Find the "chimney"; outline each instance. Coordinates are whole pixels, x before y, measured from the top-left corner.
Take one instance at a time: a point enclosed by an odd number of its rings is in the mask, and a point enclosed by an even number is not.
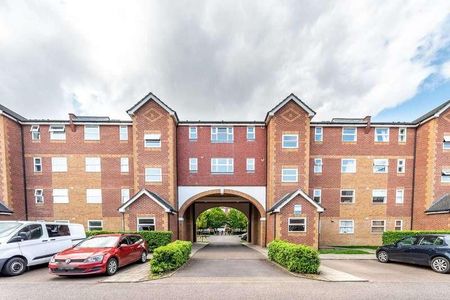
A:
[[[72,132],[76,132],[76,126],[73,121],[76,119],[76,115],[72,113],[69,113],[69,125],[71,129]]]
[[[363,119],[366,123],[366,126],[364,131],[367,135],[370,131],[371,125],[371,116],[367,116]]]

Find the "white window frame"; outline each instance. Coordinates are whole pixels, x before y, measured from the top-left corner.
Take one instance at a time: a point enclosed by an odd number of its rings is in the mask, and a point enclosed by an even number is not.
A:
[[[386,127],[376,127],[375,129],[374,140],[375,142],[382,143],[388,143],[390,138],[390,128]],[[379,133],[378,131],[380,130],[386,130],[386,132],[384,133]]]
[[[313,200],[317,202],[317,203],[321,203],[322,197],[322,190],[320,189],[313,189]],[[316,198],[319,198],[319,201],[316,201]]]
[[[161,134],[144,134],[144,147],[147,148],[161,148]]]
[[[120,160],[120,169],[121,173],[129,173],[129,158],[127,157],[121,157]]]
[[[130,199],[130,189],[128,188],[122,188],[121,191],[121,203],[124,203]]]
[[[398,142],[401,143],[406,143],[407,139],[407,128],[405,127],[399,127],[398,132]]]
[[[50,136],[50,140],[66,140],[66,138],[65,125],[58,125],[54,124],[56,125],[50,125],[49,128]]]
[[[229,127],[213,126],[215,127],[211,127],[211,143],[233,143],[234,141],[234,129],[233,127]],[[220,135],[221,136],[225,134],[225,139],[219,139]],[[225,129],[225,132],[218,132],[222,130]]]
[[[102,190],[100,189],[86,189],[86,203],[93,204],[101,204],[102,202]]]
[[[97,230],[98,231],[102,231],[103,229],[103,220],[88,220],[87,224],[88,228],[89,231],[93,231]],[[100,222],[100,226],[96,225],[98,226],[93,226],[92,227],[91,222]]]
[[[389,163],[389,159],[373,159],[373,173],[377,174],[381,174],[388,173]]]
[[[52,166],[52,172],[67,172],[68,168],[68,164],[67,157],[53,157],[51,158]]]
[[[343,127],[342,130],[342,142],[357,142],[357,127]],[[351,130],[355,132],[346,132],[346,130]],[[348,138],[352,138],[348,140],[345,139]]]
[[[197,127],[191,126],[189,128],[189,140],[194,141],[192,140],[197,140],[198,138],[198,131]]]
[[[60,203],[62,204],[69,203],[70,199],[69,198],[69,190],[67,189],[53,189],[52,193],[53,203]]]
[[[246,136],[248,141],[254,141],[256,138],[256,131],[255,126],[247,126],[246,132]]]
[[[394,223],[394,231],[402,231],[403,229],[403,220],[395,220]],[[398,224],[397,226],[397,222],[400,222],[399,226]]]
[[[354,234],[354,220],[339,220],[339,234]],[[346,222],[351,223],[351,226],[344,226],[343,223]]]
[[[149,168],[145,168],[145,182],[155,182],[157,183],[162,182],[162,168],[158,167],[147,167]]]
[[[40,135],[40,126],[38,125],[32,125],[30,129],[31,135],[33,141],[39,141],[41,136]]]
[[[246,161],[246,171],[251,173],[255,172],[255,158],[247,158]]]
[[[341,173],[356,173],[356,167],[357,169],[356,163],[357,165],[356,159],[348,158],[343,158],[345,159],[341,159]],[[347,169],[350,167],[348,165],[344,164],[345,161],[350,162],[348,161],[353,161],[353,165],[351,169]]]
[[[140,226],[153,226],[153,230],[149,230],[152,231],[156,231],[156,218],[154,217],[137,217],[137,223],[136,221],[137,227],[136,226],[137,231],[143,231],[141,230],[140,230]],[[153,224],[149,223],[141,224],[140,221],[145,219],[153,219]]]
[[[442,149],[445,150],[450,150],[450,135],[444,135],[443,140],[443,144]]]
[[[298,168],[284,167],[282,167],[282,171],[281,178],[283,183],[294,183],[298,182]],[[286,174],[286,172],[289,173],[289,172],[293,172],[293,174]],[[292,179],[288,179],[291,178],[292,176]]]
[[[101,158],[99,157],[85,157],[85,172],[92,173],[101,172]]]
[[[33,168],[35,173],[42,173],[43,169],[42,162],[42,158],[40,157],[33,157]],[[40,169],[41,170],[37,170],[38,166]],[[39,160],[38,164],[37,161],[37,160]]]
[[[386,220],[371,220],[371,233],[374,234],[381,234],[386,231]],[[375,231],[374,233],[373,229],[376,228],[380,228],[383,227],[383,231],[381,232]],[[379,225],[374,226],[374,222],[383,222],[383,226]]]
[[[211,158],[211,173],[216,174],[230,174],[234,173],[234,159],[232,158]],[[222,169],[220,168],[226,168],[224,169],[220,170]]]
[[[313,169],[315,174],[317,174],[322,173],[323,169],[323,162],[322,158],[314,158],[314,169]]]
[[[317,142],[322,142],[323,140],[323,127],[315,127],[314,136],[314,141]]]
[[[87,141],[99,141],[100,139],[100,126],[98,125],[86,124],[88,125],[84,125],[84,140]]]
[[[339,200],[341,204],[351,204],[355,203],[356,196],[355,195],[355,189],[341,189],[340,192],[340,200]],[[351,202],[346,201],[342,201],[343,196],[344,198],[348,198],[350,197],[352,198]],[[347,195],[343,195],[343,192],[352,192],[352,196]]]
[[[192,173],[197,173],[198,171],[198,158],[189,158],[189,172]]]
[[[404,174],[406,170],[406,159],[397,159],[397,173],[400,174]]]
[[[298,232],[302,233],[307,232],[307,222],[306,217],[290,217],[292,218],[288,218],[288,232]],[[300,219],[304,220],[303,227],[304,225],[304,230],[290,230],[290,226],[295,226],[299,224],[291,224],[291,220],[302,220]],[[301,223],[300,225],[302,225]]]
[[[387,200],[388,194],[386,189],[373,189],[372,192],[372,204],[386,204],[387,202]],[[383,202],[375,202],[374,199],[376,197],[382,197],[384,198]]]
[[[43,204],[44,202],[44,193],[43,189],[35,189],[34,191],[35,203],[38,204]]]
[[[59,223],[70,224],[70,221],[68,220],[56,220],[52,221],[55,223]]]
[[[285,149],[298,149],[299,147],[299,135],[297,134],[283,134],[282,137],[282,148]],[[286,140],[286,138],[295,138],[292,140]],[[295,143],[295,145],[289,145],[289,143]]]
[[[119,128],[119,140],[122,141],[128,141],[129,137],[128,136],[128,126],[126,125],[120,125]]]
[[[441,173],[441,183],[450,183],[450,169],[443,169]]]
[[[404,202],[404,196],[405,192],[404,188],[397,188],[396,190],[395,199],[395,203],[398,204],[403,204]]]

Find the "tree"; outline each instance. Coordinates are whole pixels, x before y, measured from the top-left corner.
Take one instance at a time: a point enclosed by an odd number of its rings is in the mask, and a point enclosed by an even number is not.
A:
[[[197,229],[206,229],[208,228],[208,224],[207,215],[206,213],[201,213],[203,214],[200,214],[196,221],[196,225]]]
[[[217,207],[216,208],[212,208],[206,211],[207,215],[207,223],[209,228],[217,229],[218,228],[222,227],[226,224],[227,220],[227,215],[221,208]]]
[[[231,208],[227,216],[227,222],[230,227],[235,230],[237,229],[242,230],[247,228],[248,221],[247,218],[244,213],[243,213],[236,209],[232,208]]]

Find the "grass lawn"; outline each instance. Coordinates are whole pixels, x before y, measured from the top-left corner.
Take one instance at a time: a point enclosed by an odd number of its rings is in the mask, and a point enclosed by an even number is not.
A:
[[[354,248],[361,249],[371,249],[375,250],[380,246],[333,246],[335,247],[342,248],[346,248],[350,249]]]
[[[319,252],[321,254],[369,254],[371,253],[362,250],[354,249],[339,249],[333,248],[335,249],[320,249]]]

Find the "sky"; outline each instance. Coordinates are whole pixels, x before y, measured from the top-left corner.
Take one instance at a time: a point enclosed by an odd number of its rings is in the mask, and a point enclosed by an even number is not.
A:
[[[81,0],[41,1],[0,0],[0,103],[28,118],[67,118],[69,112],[81,115],[105,115],[113,118],[128,119],[125,111],[151,91],[177,112],[180,120],[263,120],[267,112],[292,92],[317,112],[315,120],[328,120],[334,117],[363,117],[370,114],[377,121],[410,121],[450,98],[450,1],[343,0],[287,1],[280,0],[248,1],[200,1],[87,1]]]

